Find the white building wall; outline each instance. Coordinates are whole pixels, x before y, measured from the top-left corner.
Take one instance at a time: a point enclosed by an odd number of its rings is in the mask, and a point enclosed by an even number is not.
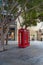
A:
[[[17,17],[17,19],[16,22],[17,20],[17,42],[18,40],[18,31],[21,27],[20,24],[21,23],[23,22],[23,19],[20,15],[19,17],[19,21]],[[19,22],[20,19],[20,23]]]

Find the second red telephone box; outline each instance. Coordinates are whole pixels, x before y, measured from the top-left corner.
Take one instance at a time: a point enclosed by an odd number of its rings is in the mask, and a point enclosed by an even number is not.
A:
[[[18,46],[24,48],[30,45],[30,34],[28,30],[24,29],[19,29],[18,34]]]

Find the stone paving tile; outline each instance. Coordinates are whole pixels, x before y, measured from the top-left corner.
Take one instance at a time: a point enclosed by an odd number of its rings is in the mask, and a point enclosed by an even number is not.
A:
[[[0,54],[0,65],[42,65],[43,63],[43,48],[41,48],[41,47],[36,45],[32,45],[26,48],[18,48],[16,44],[15,46],[10,46],[10,49],[6,50],[8,51],[2,52]]]

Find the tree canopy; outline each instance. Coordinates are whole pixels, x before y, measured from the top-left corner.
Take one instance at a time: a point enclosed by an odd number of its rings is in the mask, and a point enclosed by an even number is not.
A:
[[[23,8],[22,16],[24,20],[24,22],[22,24],[23,27],[25,24],[25,27],[32,26],[33,24],[33,26],[37,25],[37,22],[39,22],[35,19],[40,19],[42,22],[43,18],[43,0],[29,0],[25,1],[26,3],[26,4]],[[21,4],[21,8],[23,5],[24,4]]]
[[[6,12],[6,16],[9,14],[13,14],[14,19],[18,19],[17,18],[21,13],[22,18],[23,16],[24,22],[21,24],[24,25],[29,26],[34,25],[38,24],[37,23],[36,19],[39,18],[41,20],[43,20],[43,0],[4,0],[1,2],[6,4],[5,5],[1,7],[0,8],[0,18],[3,18],[1,13],[2,13],[4,9]],[[19,12],[19,10],[20,10],[20,11]]]

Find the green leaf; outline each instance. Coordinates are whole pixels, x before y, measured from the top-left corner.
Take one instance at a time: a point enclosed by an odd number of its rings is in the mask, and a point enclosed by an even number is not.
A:
[[[38,17],[42,22],[43,20],[43,12],[41,12]]]

